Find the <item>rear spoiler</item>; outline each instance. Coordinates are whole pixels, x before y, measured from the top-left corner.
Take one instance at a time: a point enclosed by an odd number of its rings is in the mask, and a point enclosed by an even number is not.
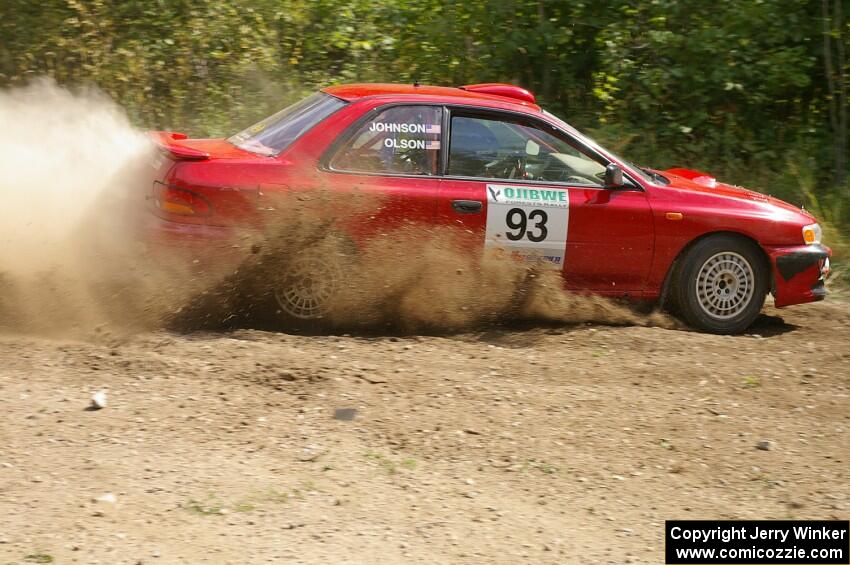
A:
[[[151,140],[155,143],[162,152],[166,153],[172,158],[176,160],[205,160],[210,158],[209,153],[177,143],[182,140],[187,139],[187,135],[183,133],[166,131],[149,131],[147,134]]]

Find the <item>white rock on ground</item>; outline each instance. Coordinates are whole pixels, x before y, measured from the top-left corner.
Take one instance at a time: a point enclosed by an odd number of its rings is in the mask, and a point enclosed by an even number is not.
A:
[[[105,390],[101,390],[94,393],[91,398],[91,406],[97,409],[104,409],[107,405],[107,393]]]
[[[95,502],[113,504],[117,503],[117,496],[112,493],[105,493],[95,499]]]

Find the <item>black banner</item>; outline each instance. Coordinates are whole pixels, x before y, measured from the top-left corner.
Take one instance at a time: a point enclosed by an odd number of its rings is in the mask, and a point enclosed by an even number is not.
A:
[[[850,565],[850,521],[760,520],[722,521],[696,520],[679,521],[667,521],[665,525],[665,562],[669,565],[691,565],[714,564],[757,565],[791,564],[814,565]]]

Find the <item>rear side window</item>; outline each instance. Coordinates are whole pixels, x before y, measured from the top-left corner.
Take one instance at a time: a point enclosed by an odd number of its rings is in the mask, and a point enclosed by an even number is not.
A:
[[[434,106],[395,106],[382,111],[359,126],[332,158],[329,164],[331,169],[339,171],[381,174],[436,175],[438,170],[441,135],[442,108]]]
[[[262,155],[271,156],[277,155],[285,149],[302,134],[347,104],[335,97],[319,92],[305,99],[286,108],[229,138],[229,142],[242,149]]]

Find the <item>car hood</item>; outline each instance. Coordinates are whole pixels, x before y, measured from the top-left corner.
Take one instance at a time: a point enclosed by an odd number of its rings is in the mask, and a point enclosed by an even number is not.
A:
[[[813,216],[801,208],[774,197],[741,187],[720,182],[710,174],[696,170],[680,168],[675,168],[657,172],[671,180],[668,187],[685,191],[696,192],[751,202],[757,202],[774,206],[788,212],[799,214],[809,220],[814,221]]]

